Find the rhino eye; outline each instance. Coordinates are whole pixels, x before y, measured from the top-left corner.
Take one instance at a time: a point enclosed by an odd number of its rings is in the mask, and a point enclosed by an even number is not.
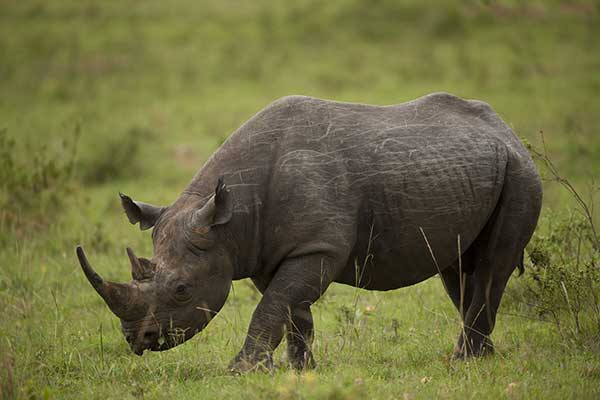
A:
[[[191,292],[189,287],[185,284],[178,284],[175,288],[174,299],[179,302],[184,302],[190,299],[191,297]]]
[[[176,288],[176,294],[178,295],[182,295],[186,293],[187,289],[187,287],[183,284],[178,284]]]

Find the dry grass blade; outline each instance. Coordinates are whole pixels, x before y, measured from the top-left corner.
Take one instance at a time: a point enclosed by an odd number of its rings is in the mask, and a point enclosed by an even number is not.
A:
[[[11,399],[16,398],[15,385],[13,372],[14,368],[14,359],[9,353],[4,355],[3,359],[1,360],[0,381],[0,399]]]
[[[557,182],[565,188],[572,196],[581,211],[584,215],[592,231],[592,241],[595,251],[600,251],[600,237],[597,232],[593,217],[593,209],[591,205],[594,202],[586,202],[570,181],[563,177],[559,172],[557,168],[548,155],[545,142],[543,131],[540,131],[540,134],[544,150],[541,152],[530,145],[528,149],[533,155],[537,159],[542,162],[553,178],[550,180]]]

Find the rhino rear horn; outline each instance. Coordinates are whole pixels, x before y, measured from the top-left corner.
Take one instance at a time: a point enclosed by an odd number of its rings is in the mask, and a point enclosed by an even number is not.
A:
[[[127,247],[126,250],[131,264],[132,272],[132,278],[135,280],[142,280],[151,278],[154,274],[155,270],[155,264],[149,260],[144,258],[140,258],[136,257],[136,256],[131,248]]]
[[[139,301],[140,297],[137,288],[130,284],[116,283],[103,280],[94,270],[87,259],[84,251],[81,246],[77,246],[76,253],[83,272],[92,286],[103,299],[114,314],[124,320],[134,320],[142,318],[145,314],[144,305]]]
[[[160,207],[149,204],[143,202],[135,201],[125,194],[119,192],[122,206],[130,223],[135,224],[139,222],[141,230],[146,230],[154,226],[156,222],[163,212],[165,211],[166,207]]]
[[[232,218],[233,212],[233,201],[232,196],[221,178],[219,178],[214,195],[210,197],[203,207],[195,212],[193,218],[193,222],[195,226],[210,226],[226,224]]]

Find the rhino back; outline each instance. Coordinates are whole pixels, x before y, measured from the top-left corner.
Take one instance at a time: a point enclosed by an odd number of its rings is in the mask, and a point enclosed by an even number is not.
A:
[[[365,286],[381,289],[410,285],[437,273],[420,229],[429,241],[440,266],[446,266],[457,258],[456,240],[460,233],[463,251],[476,238],[494,209],[502,188],[508,148],[518,153],[525,151],[512,132],[486,103],[467,101],[445,94],[432,94],[408,103],[384,107],[335,102],[297,96],[281,99],[260,112],[235,132],[199,173],[206,182],[206,176],[224,175],[229,186],[236,191],[237,211],[258,216],[248,233],[260,248],[256,257],[269,268],[275,268],[282,258],[321,251],[348,257],[348,270],[338,280],[347,283],[355,282],[354,262],[360,263],[371,253]]]

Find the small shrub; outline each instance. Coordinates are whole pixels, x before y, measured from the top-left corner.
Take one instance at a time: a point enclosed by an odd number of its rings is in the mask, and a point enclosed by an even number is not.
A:
[[[53,144],[54,146],[43,145],[37,148],[18,145],[14,139],[8,137],[6,130],[0,131],[0,227],[13,227],[28,222],[38,226],[48,221],[50,215],[62,204],[72,179],[77,140],[79,136],[78,128],[73,139],[65,139]]]
[[[583,344],[593,344],[600,335],[600,255],[593,247],[592,230],[585,217],[578,213],[571,212],[562,214],[556,213],[547,216],[547,233],[534,235],[528,249],[530,262],[527,269],[522,295],[525,302],[531,306],[539,316],[551,319],[562,335]]]
[[[534,157],[544,168],[544,177],[547,181],[560,184],[571,196],[576,206],[574,210],[561,213],[548,213],[540,225],[544,225],[547,229],[539,229],[534,235],[528,247],[529,262],[526,271],[525,279],[514,286],[511,292],[539,316],[553,321],[560,334],[571,342],[584,345],[600,350],[598,339],[600,335],[600,241],[592,213],[593,191],[590,195],[590,200],[586,201],[569,181],[561,175],[545,151],[541,152],[527,143],[527,147]]]

